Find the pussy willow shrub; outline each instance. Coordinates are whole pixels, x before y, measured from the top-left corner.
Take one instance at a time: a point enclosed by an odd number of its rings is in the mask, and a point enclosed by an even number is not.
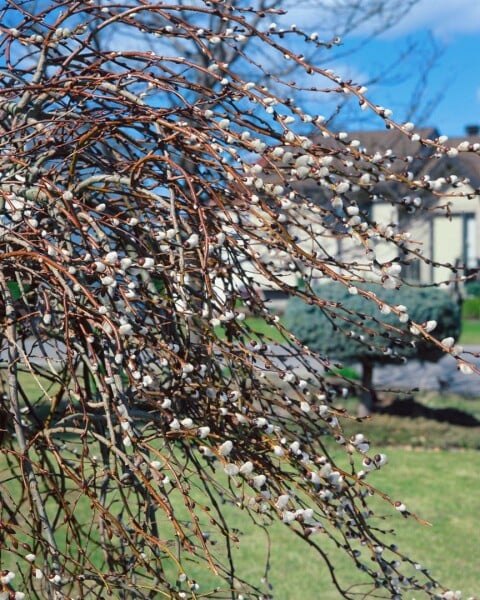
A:
[[[461,322],[460,305],[444,290],[433,288],[416,288],[405,285],[399,289],[382,290],[381,298],[383,303],[379,314],[372,314],[370,296],[378,291],[374,285],[347,286],[336,282],[328,282],[315,289],[316,295],[339,307],[338,315],[333,315],[316,304],[307,304],[299,298],[294,298],[288,303],[283,320],[285,327],[310,349],[330,358],[334,361],[343,360],[349,363],[360,363],[362,368],[362,384],[365,392],[361,394],[360,414],[369,413],[374,408],[371,390],[374,365],[402,363],[411,358],[434,362],[440,359],[444,354],[441,348],[430,343],[419,335],[420,331],[410,322],[423,323],[436,339],[451,347],[452,354],[461,354],[462,348],[453,345],[460,335]],[[392,305],[401,311],[409,312],[403,318],[391,312]]]
[[[401,257],[422,257],[408,234],[394,224],[374,222],[354,204],[358,189],[373,197],[376,181],[388,186],[407,181],[416,194],[433,191],[442,199],[442,181],[407,176],[410,158],[370,153],[348,137],[331,132],[323,118],[288,98],[290,89],[302,94],[302,85],[277,78],[267,85],[269,60],[296,64],[306,77],[311,106],[320,106],[324,95],[344,97],[377,115],[380,123],[439,155],[478,149],[465,144],[453,149],[438,139],[422,139],[410,124],[393,123],[390,111],[370,103],[363,87],[304,61],[302,47],[329,45],[292,27],[274,28],[275,12],[211,0],[191,6],[125,2],[82,2],[16,3],[6,0],[1,11],[0,150],[1,189],[0,272],[3,376],[1,478],[1,587],[12,597],[62,598],[257,597],[270,593],[236,568],[233,553],[242,519],[252,519],[260,528],[279,520],[326,559],[340,595],[440,596],[447,590],[393,543],[388,531],[398,518],[384,528],[369,504],[371,494],[380,495],[393,513],[411,516],[402,502],[375,491],[375,473],[387,460],[363,438],[361,420],[355,437],[344,439],[341,424],[349,417],[327,401],[328,387],[316,365],[325,360],[294,340],[261,300],[258,281],[322,308],[340,324],[346,310],[310,287],[318,274],[359,290],[367,278],[376,278],[376,296],[366,292],[368,312],[380,319],[385,283],[402,284],[401,272],[375,262],[375,240],[396,249]],[[423,320],[417,324],[395,299],[390,311],[400,326],[384,324],[389,337],[395,331],[397,348],[411,343],[402,331],[403,323],[418,331],[417,337],[449,352],[449,344],[436,340]],[[241,298],[251,313],[276,326],[285,338],[283,352],[253,334],[236,301]],[[326,224],[327,237],[340,235],[335,218],[357,251],[350,262],[323,251],[316,226]],[[242,53],[245,39],[254,38],[262,52],[241,55],[252,76],[247,80],[222,59],[226,48]],[[335,579],[335,557],[322,549],[327,538],[353,562],[349,582]],[[460,187],[438,207],[418,208],[418,218],[447,211],[462,192]],[[190,59],[165,50],[178,39],[191,43]],[[321,203],[297,183],[310,180],[322,194]],[[215,592],[206,584],[208,570],[221,582]],[[225,517],[226,504],[238,512],[234,525]],[[465,357],[458,359],[461,369],[470,370]]]

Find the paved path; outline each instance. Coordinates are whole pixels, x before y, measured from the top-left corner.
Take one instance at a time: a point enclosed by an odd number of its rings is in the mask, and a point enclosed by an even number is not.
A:
[[[404,365],[389,365],[375,368],[374,375],[375,386],[405,389],[418,387],[423,390],[431,390],[448,392],[473,397],[480,397],[480,375],[475,373],[467,375],[458,370],[456,361],[451,355],[447,355],[435,363],[422,363],[418,361],[409,361]],[[466,355],[464,356],[480,370],[480,357],[471,355],[467,353],[480,354],[480,347],[465,347]]]
[[[31,362],[46,366],[47,362],[46,358],[47,356],[52,368],[60,368],[65,358],[66,352],[66,348],[64,343],[60,341],[47,341],[39,344],[33,337],[26,339],[23,348],[27,356]],[[0,362],[3,363],[7,362],[8,358],[8,353],[6,348],[7,342],[3,339],[3,346],[0,350]]]
[[[412,360],[403,365],[388,365],[374,368],[374,386],[397,389],[407,389],[418,388],[425,390],[443,391],[473,397],[480,397],[480,375],[476,374],[466,375],[458,370],[456,361],[452,356],[446,355],[436,363],[422,363]],[[44,351],[49,357],[53,368],[58,368],[61,364],[65,355],[65,346],[61,341],[55,344],[47,343],[40,349],[32,345],[32,340],[27,340],[26,347],[27,353],[33,362],[38,362],[45,366],[45,360],[42,355]],[[271,345],[268,353],[276,364],[285,363],[291,368],[298,368],[298,362],[293,358],[288,358],[285,362],[279,357],[286,354],[278,345]],[[465,347],[468,359],[480,369],[480,350],[480,346]],[[4,348],[0,353],[0,362],[7,361],[7,354]],[[468,353],[478,354],[479,356],[473,356]],[[318,371],[322,370],[322,366],[318,366]],[[308,361],[314,363],[313,359]]]
[[[422,390],[442,391],[446,393],[453,393],[471,397],[480,397],[480,375],[475,373],[468,375],[458,370],[456,358],[446,354],[442,359],[435,363],[423,362],[411,360],[402,365],[388,365],[374,367],[374,383],[376,387],[403,390],[418,388]],[[480,347],[464,347],[465,353],[464,358],[471,362],[480,370]],[[279,365],[282,361],[279,356],[286,355],[279,346],[274,345],[270,346],[273,362]],[[287,358],[284,362],[290,369],[298,369],[300,363],[294,358]],[[324,368],[310,357],[307,361],[321,372]],[[477,353],[479,356],[472,356]]]

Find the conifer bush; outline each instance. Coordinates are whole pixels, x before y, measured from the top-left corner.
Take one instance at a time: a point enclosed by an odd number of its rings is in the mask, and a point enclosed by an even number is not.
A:
[[[309,348],[332,361],[344,361],[349,364],[358,363],[362,366],[362,384],[364,388],[360,413],[369,413],[373,410],[372,379],[374,365],[397,364],[413,358],[423,361],[438,361],[444,354],[441,348],[419,335],[419,330],[411,322],[422,323],[435,339],[451,346],[454,353],[461,353],[461,349],[453,345],[459,338],[461,326],[461,313],[459,304],[445,290],[434,288],[420,288],[404,286],[399,289],[380,290],[383,303],[376,312],[371,312],[371,295],[379,293],[379,285],[367,284],[351,287],[335,282],[329,282],[314,288],[317,296],[336,309],[336,315],[324,310],[316,304],[307,304],[294,297],[287,305],[283,321],[286,328]],[[401,314],[393,314],[390,308],[394,304]]]

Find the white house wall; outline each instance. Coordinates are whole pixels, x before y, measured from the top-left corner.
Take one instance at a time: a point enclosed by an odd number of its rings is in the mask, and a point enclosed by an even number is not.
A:
[[[478,197],[470,199],[459,195],[464,192],[473,193],[473,188],[466,186],[458,188],[451,187],[442,191],[446,194],[456,194],[450,197],[442,196],[436,203],[437,207],[450,203],[451,220],[447,217],[445,210],[438,209],[419,212],[412,218],[409,228],[412,238],[418,242],[418,248],[425,258],[430,258],[437,263],[447,263],[454,265],[459,261],[463,261],[463,254],[465,242],[463,220],[465,215],[470,214],[474,215],[473,224],[469,224],[471,239],[471,244],[468,252],[469,266],[471,267],[478,263],[480,246],[477,242],[480,238],[480,201]],[[441,266],[433,266],[422,261],[419,266],[420,276],[420,281],[424,283],[438,283],[451,280],[454,276],[450,268]]]
[[[469,186],[463,186],[459,188],[450,188],[445,191],[456,195],[448,199],[452,216],[452,222],[438,218],[434,220],[433,235],[433,257],[435,261],[455,264],[458,260],[467,262],[467,267],[471,268],[478,266],[479,250],[477,241],[480,235],[480,199],[476,196],[472,198],[457,195],[461,193],[474,194],[473,188]],[[439,267],[434,273],[434,281],[438,283],[446,279],[451,279],[452,275],[448,268]],[[464,215],[473,215],[473,220],[464,227]],[[464,245],[470,245],[466,252],[464,257]],[[440,204],[445,201],[441,199]]]
[[[412,246],[426,258],[437,262],[454,264],[463,257],[464,239],[461,215],[474,213],[475,217],[474,222],[470,225],[473,241],[469,253],[470,260],[478,263],[480,243],[476,243],[480,238],[480,201],[478,197],[471,199],[458,195],[464,192],[473,193],[473,188],[465,186],[461,188],[450,188],[443,191],[447,194],[451,193],[456,195],[449,198],[444,196],[438,200],[438,205],[444,205],[447,201],[451,204],[452,219],[435,215],[446,214],[436,210],[420,210],[413,216],[408,228],[412,239],[417,243]],[[356,260],[360,262],[365,259],[365,249],[355,235],[346,235],[345,232],[334,231],[322,222],[323,218],[322,212],[304,207],[297,212],[298,225],[289,227],[290,235],[298,237],[298,246],[308,254],[313,254],[329,263],[329,257],[350,263]],[[260,241],[251,239],[249,245],[251,250],[255,252],[262,264],[288,286],[295,286],[302,274],[296,271],[291,262],[291,257],[277,250],[272,250]],[[430,264],[420,260],[418,265],[419,269],[419,278],[422,283],[438,283],[451,280],[453,275],[448,267],[434,267]],[[398,208],[389,202],[376,202],[371,207],[371,221],[381,224],[390,224],[398,222]],[[398,255],[397,246],[378,240],[374,244],[376,258],[381,264],[390,261]],[[251,261],[243,265],[256,281],[259,290],[275,289],[271,282]],[[308,274],[313,280],[322,278],[322,271],[312,270]],[[268,221],[269,217],[258,209],[260,220]],[[309,235],[305,234],[305,225],[308,225]]]

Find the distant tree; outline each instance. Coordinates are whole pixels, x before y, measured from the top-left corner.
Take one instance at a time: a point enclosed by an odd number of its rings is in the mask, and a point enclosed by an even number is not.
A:
[[[138,29],[134,34],[120,21],[106,31],[91,24],[92,43],[97,50],[104,53],[117,50],[117,41],[127,35],[133,40],[136,48],[148,50],[161,44],[163,54],[195,62],[199,68],[189,71],[190,82],[199,88],[208,89],[215,85],[216,79],[211,64],[226,65],[245,81],[253,80],[259,85],[267,85],[269,89],[281,92],[284,87],[282,81],[292,80],[296,83],[288,92],[294,98],[301,96],[304,102],[308,99],[312,78],[302,65],[268,49],[260,37],[239,33],[235,10],[244,10],[244,0],[232,0],[229,4],[233,10],[224,12],[221,20],[212,21],[208,12],[198,11],[195,17],[195,27],[200,30],[208,30],[213,38],[230,30],[237,33],[234,44],[210,44],[207,52],[199,52],[195,36],[183,35],[158,36],[153,40],[152,33],[169,24],[163,12],[136,14]],[[400,7],[397,0],[365,0],[361,2],[349,0],[308,0],[299,7],[294,0],[257,0],[255,4],[255,17],[251,19],[251,25],[263,30],[268,37],[281,42],[285,35],[299,28],[297,20],[305,24],[297,39],[306,42],[324,39],[326,44],[302,43],[304,63],[314,64],[318,67],[341,69],[346,80],[351,77],[348,66],[349,57],[406,19],[419,0],[404,0]],[[431,125],[430,117],[444,90],[434,90],[428,85],[430,72],[435,68],[442,55],[441,49],[432,36],[410,35],[404,43],[397,41],[397,51],[387,62],[379,56],[373,65],[369,65],[369,78],[361,83],[373,90],[378,86],[387,85],[390,90],[410,84],[414,87],[411,100],[406,102],[398,118]],[[325,115],[330,125],[353,128],[353,123],[365,123],[371,113],[358,111],[348,95],[332,98],[325,94],[316,110]],[[345,47],[343,40],[357,37],[358,41],[353,47]],[[251,69],[252,61],[259,65],[268,64],[268,68]],[[318,94],[309,99],[318,105]],[[291,39],[291,47],[295,48],[296,39]],[[176,105],[177,98],[173,96],[169,99]]]
[[[351,363],[360,363],[362,370],[361,382],[363,389],[360,400],[359,415],[364,416],[374,411],[373,370],[376,365],[400,363],[412,358],[434,362],[440,359],[444,354],[440,347],[432,344],[419,335],[420,331],[410,322],[421,323],[437,339],[450,346],[459,337],[461,325],[460,306],[446,291],[434,288],[417,288],[404,286],[399,289],[384,290],[372,284],[347,287],[340,283],[330,282],[316,288],[317,296],[337,309],[335,315],[315,304],[306,304],[298,298],[294,298],[288,303],[284,318],[284,326],[312,350],[333,361],[341,360]],[[383,304],[375,314],[371,310],[371,295],[381,291]],[[391,314],[391,305],[396,307],[401,313]]]
[[[341,597],[374,594],[396,599],[407,593],[437,597],[447,590],[393,543],[389,531],[380,531],[369,497],[374,491],[368,479],[387,462],[361,435],[343,438],[344,415],[325,400],[328,383],[311,363],[312,351],[298,345],[261,298],[260,281],[337,314],[345,311],[324,301],[309,287],[319,274],[355,287],[377,268],[371,248],[376,239],[407,257],[419,254],[413,239],[396,224],[372,222],[354,203],[358,186],[372,194],[373,181],[406,182],[407,159],[374,153],[328,128],[322,118],[291,99],[291,91],[352,98],[387,126],[441,155],[458,150],[416,133],[412,125],[392,122],[389,110],[373,104],[362,87],[306,60],[302,51],[331,45],[293,27],[279,35],[270,34],[276,11],[214,0],[174,4],[123,1],[34,3],[5,0],[0,11],[0,174],[0,266],[2,394],[1,401],[0,511],[1,595],[17,598],[222,598],[269,597],[270,589],[237,568],[235,557],[244,518],[265,531],[270,522],[281,522],[324,557]],[[333,222],[342,203],[342,234],[358,244],[351,262],[322,251],[324,241],[341,234]],[[314,83],[304,87],[282,76],[272,77],[259,56],[295,64]],[[239,303],[284,336],[283,356],[255,331]],[[245,38],[257,40],[260,53],[241,55],[251,77],[216,58],[219,49],[242,53]],[[327,539],[359,569],[347,582],[337,579],[334,555],[323,546]],[[308,175],[333,202],[323,207],[295,185]],[[452,202],[464,193],[460,187],[439,208],[424,208],[448,216]],[[186,41],[196,50],[187,57],[164,49]],[[447,352],[422,323],[411,323],[421,336]],[[433,179],[407,180],[412,190],[432,190]],[[371,299],[371,314],[385,304],[382,286]],[[404,504],[381,493],[386,504],[409,516]],[[333,225],[321,238],[313,224],[320,219]],[[336,135],[340,147],[321,143]],[[457,358],[460,368],[471,369],[465,357]],[[301,290],[295,283],[300,272],[306,284]],[[391,312],[405,318],[396,301]],[[108,39],[111,46],[102,49],[97,40]],[[435,194],[446,195],[439,180]],[[386,278],[402,283],[399,273]]]

